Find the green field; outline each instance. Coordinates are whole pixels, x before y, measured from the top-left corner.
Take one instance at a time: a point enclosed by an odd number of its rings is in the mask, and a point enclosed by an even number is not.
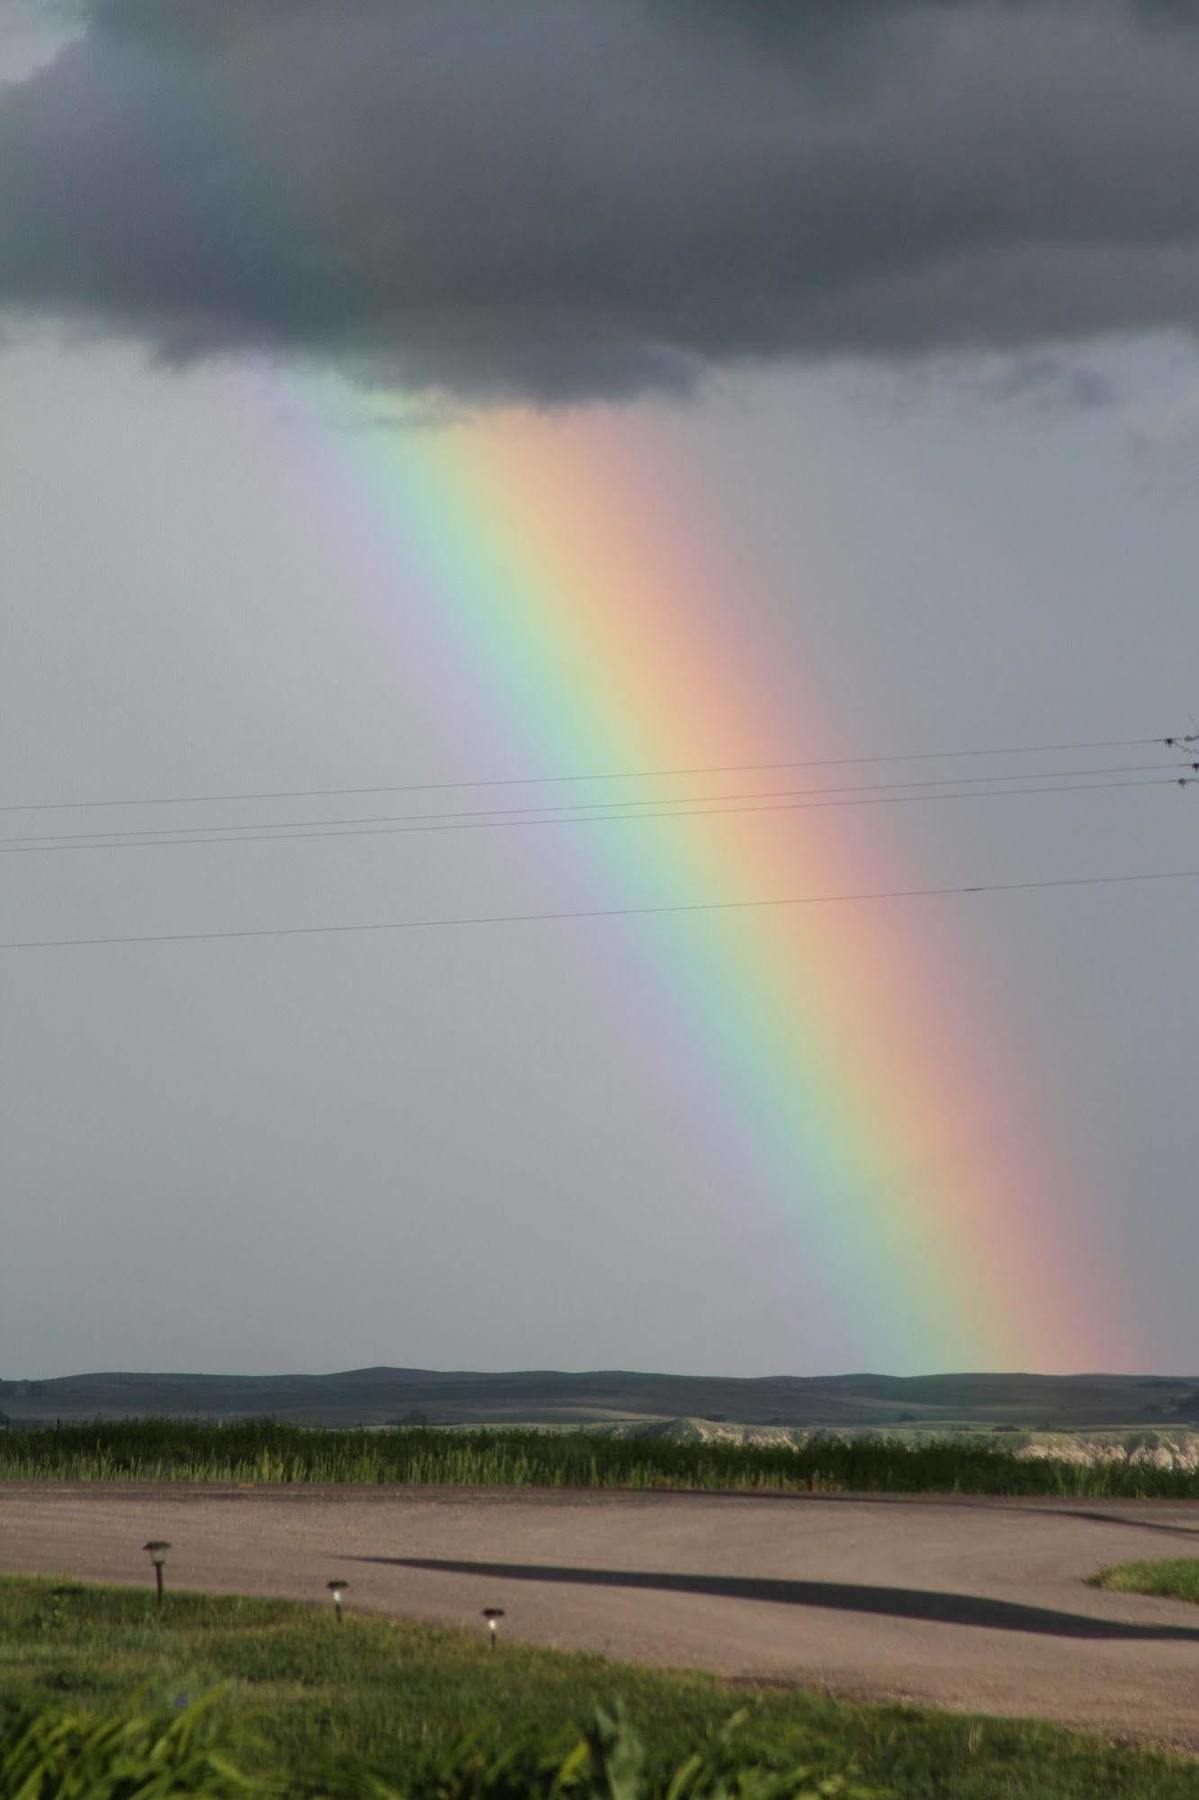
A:
[[[1103,1569],[1090,1579],[1091,1585],[1121,1591],[1175,1598],[1199,1605],[1199,1559],[1194,1557],[1130,1562]]]
[[[848,1796],[865,1791],[912,1800],[1148,1800],[1199,1800],[1199,1767],[1032,1723],[999,1721],[892,1706],[858,1706],[791,1691],[759,1690],[696,1674],[674,1674],[504,1643],[492,1654],[479,1636],[352,1614],[339,1627],[330,1612],[284,1602],[169,1594],[161,1618],[147,1592],[66,1585],[47,1578],[0,1580],[0,1793],[35,1800],[76,1793],[89,1799],[241,1791],[213,1765],[213,1755],[253,1778],[252,1792],[293,1796],[406,1794],[416,1800],[515,1800],[526,1795],[607,1796],[609,1800],[769,1800],[786,1795]],[[129,1718],[128,1739],[115,1743],[128,1768],[157,1767],[164,1786],[67,1786],[62,1776],[18,1791],[12,1766],[18,1735],[26,1734],[25,1767],[38,1754],[51,1769],[56,1745],[81,1769],[90,1731],[105,1734],[108,1747]],[[595,1730],[596,1708],[627,1716],[628,1732],[614,1753]],[[191,1771],[191,1786],[165,1781],[170,1749],[152,1748],[163,1727],[175,1732],[177,1760]],[[206,1722],[186,1711],[198,1698],[216,1693]],[[639,1772],[630,1733],[644,1746]]]
[[[973,1494],[1199,1498],[1199,1472],[1116,1462],[1092,1464],[1020,1458],[1008,1452],[962,1440],[912,1445],[881,1439],[814,1438],[800,1444],[684,1443],[535,1430],[403,1428],[384,1430],[321,1430],[263,1420],[223,1424],[165,1420],[102,1422],[0,1432],[0,1480],[413,1484],[525,1487],[597,1487],[676,1490],[942,1492]]]

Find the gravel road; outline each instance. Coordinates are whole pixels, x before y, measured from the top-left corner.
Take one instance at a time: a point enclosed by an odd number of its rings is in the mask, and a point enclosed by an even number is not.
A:
[[[151,1536],[170,1539],[169,1586],[326,1601],[325,1581],[345,1575],[351,1607],[480,1629],[483,1606],[505,1608],[504,1632],[540,1644],[812,1686],[862,1697],[892,1697],[999,1714],[1035,1715],[1199,1752],[1199,1610],[1184,1603],[1091,1590],[1082,1578],[1108,1562],[1199,1553],[1199,1503],[771,1496],[383,1488],[238,1488],[0,1485],[0,1569],[144,1585],[150,1574],[140,1547]]]

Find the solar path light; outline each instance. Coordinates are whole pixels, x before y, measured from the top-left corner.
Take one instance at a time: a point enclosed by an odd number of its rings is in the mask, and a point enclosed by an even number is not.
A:
[[[158,1607],[162,1608],[164,1597],[164,1566],[167,1553],[171,1547],[168,1540],[150,1540],[143,1547],[149,1557],[155,1572]]]
[[[483,1609],[482,1615],[487,1622],[489,1633],[491,1650],[494,1651],[496,1647],[498,1631],[498,1621],[504,1617],[505,1613],[503,1608],[490,1607]]]
[[[349,1582],[342,1578],[334,1578],[326,1583],[327,1590],[331,1593],[335,1609],[335,1613],[338,1623],[342,1623],[342,1605],[343,1593],[348,1588]]]

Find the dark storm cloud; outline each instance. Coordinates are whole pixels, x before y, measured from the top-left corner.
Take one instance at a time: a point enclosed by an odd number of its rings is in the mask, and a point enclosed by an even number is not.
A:
[[[0,304],[98,321],[178,359],[253,346],[329,358],[360,374],[466,395],[556,398],[687,387],[709,369],[735,360],[1032,348],[1113,332],[1199,324],[1199,33],[1178,0],[755,0],[117,0],[94,0],[86,33],[50,67],[0,98]]]

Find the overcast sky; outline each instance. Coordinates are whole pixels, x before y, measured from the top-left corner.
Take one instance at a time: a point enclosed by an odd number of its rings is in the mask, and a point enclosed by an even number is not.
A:
[[[546,433],[692,491],[746,583],[708,627],[775,647],[763,717],[812,688],[850,754],[1126,740],[1199,730],[1199,23],[1169,0],[739,5],[735,0],[345,0],[86,0],[71,9],[0,0],[0,507],[4,805],[333,788],[539,773],[482,688],[464,726],[463,675],[386,630],[398,566],[356,523],[352,469],[366,439]],[[50,1375],[85,1368],[630,1367],[747,1373],[916,1368],[909,1338],[819,1302],[820,1272],[752,1160],[702,1134],[706,1076],[667,1069],[635,920],[587,928],[4,951],[0,1375]],[[1071,1185],[1131,1322],[1110,1361],[1196,1373],[1195,882],[989,895],[925,928],[952,933]],[[535,853],[466,838],[5,856],[5,942],[612,904],[567,831]],[[920,887],[1199,868],[1199,793],[1163,786],[846,814],[846,844],[885,842]],[[2,815],[8,835],[173,824],[169,808]],[[1150,746],[1077,758],[1080,767],[1163,760]],[[761,745],[763,760],[806,755],[801,728]],[[721,763],[727,746],[687,741],[679,762]],[[271,817],[312,818],[311,798]]]

